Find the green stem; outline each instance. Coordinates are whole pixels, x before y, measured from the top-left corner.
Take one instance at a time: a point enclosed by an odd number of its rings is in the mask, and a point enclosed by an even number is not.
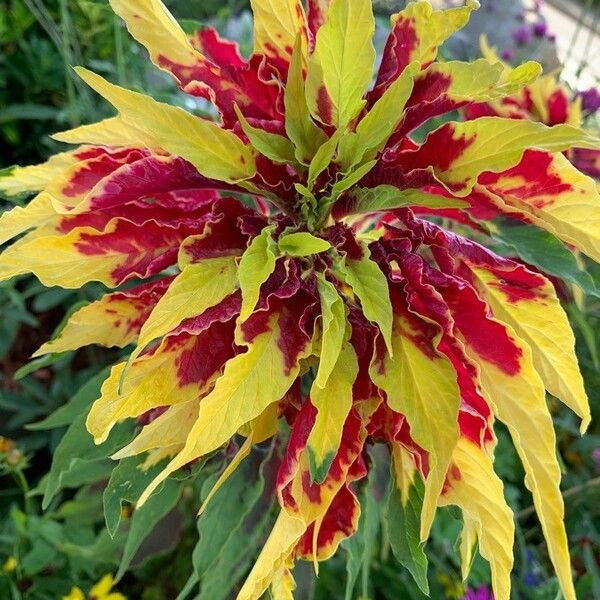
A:
[[[13,475],[18,484],[22,491],[24,498],[24,511],[27,517],[30,517],[33,511],[32,508],[31,498],[29,497],[30,489],[29,485],[21,469],[16,469],[18,470],[13,471]]]

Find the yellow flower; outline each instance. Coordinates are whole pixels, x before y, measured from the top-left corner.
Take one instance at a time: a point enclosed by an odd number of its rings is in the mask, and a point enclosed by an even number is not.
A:
[[[113,574],[107,574],[95,585],[94,585],[90,591],[88,598],[90,600],[127,600],[125,596],[117,592],[111,592],[114,582]]]
[[[3,571],[8,573],[12,572],[16,569],[17,563],[16,559],[14,556],[10,556],[6,561],[2,567]]]
[[[62,600],[85,600],[85,596],[82,590],[78,587],[74,586],[68,595],[62,597]]]
[[[7,453],[15,447],[15,443],[12,439],[8,438],[3,437],[5,436],[0,436],[0,453]]]
[[[128,600],[125,596],[117,592],[111,592],[114,581],[112,574],[105,574],[91,589],[87,597],[79,587],[74,586],[67,596],[63,596],[62,600]]]

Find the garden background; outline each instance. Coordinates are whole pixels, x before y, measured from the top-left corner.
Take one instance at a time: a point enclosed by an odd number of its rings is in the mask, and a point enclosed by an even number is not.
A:
[[[175,598],[193,572],[200,574],[200,598],[208,600],[229,599],[238,580],[232,574],[230,561],[211,552],[218,532],[208,529],[209,519],[195,520],[193,473],[153,508],[154,513],[134,519],[128,504],[112,506],[113,521],[104,522],[102,504],[111,506],[106,486],[112,466],[98,456],[84,427],[67,426],[78,408],[95,399],[107,367],[118,358],[118,351],[91,347],[77,352],[49,356],[29,362],[30,355],[61,326],[68,310],[99,297],[100,286],[88,285],[81,291],[45,288],[33,278],[24,277],[0,285],[0,598],[53,599],[69,594],[74,586],[86,594],[105,574],[118,574],[117,590],[130,599],[154,600]],[[154,97],[195,110],[169,80],[154,69],[104,0],[0,0],[0,168],[38,163],[62,147],[48,135],[110,115],[108,105],[97,98],[71,70],[71,65],[83,65],[126,87],[151,91]],[[551,398],[562,466],[568,529],[579,598],[600,598],[600,293],[583,295],[567,278],[556,282],[577,334],[577,349],[595,419],[589,433],[581,439],[575,417]],[[465,59],[479,56],[478,34],[486,33],[508,62],[539,59],[550,72],[566,61],[564,78],[574,95],[598,86],[600,6],[599,0],[585,0],[579,5],[558,0],[548,7],[511,1],[486,0],[466,30],[444,49],[444,57]],[[307,563],[299,569],[297,598],[425,598],[407,571],[398,570],[390,558],[390,532],[381,529],[376,506],[367,528],[369,543],[344,542],[342,555],[321,566],[318,580]],[[500,429],[496,464],[517,517],[516,567],[513,582],[515,599],[552,600],[559,597],[528,491],[524,488],[522,468],[505,432]],[[459,523],[450,511],[440,511],[429,547],[431,598],[488,598],[489,573],[483,561],[477,559],[467,588],[462,584],[453,541],[458,537]],[[206,22],[240,42],[243,53],[251,53],[251,24],[246,0],[170,0],[165,3],[189,31]],[[248,551],[247,563],[237,556],[236,568],[243,573],[262,540],[248,537],[234,502],[218,518],[240,537],[229,541]],[[598,133],[600,100],[590,91],[584,97],[586,126]],[[527,240],[535,255],[556,261],[554,269],[570,270],[541,238]],[[403,1],[381,0],[376,4],[382,42],[389,14],[403,8]],[[230,484],[260,496],[261,481],[244,482],[242,473]],[[600,268],[589,265],[591,276],[600,287]],[[52,487],[49,504],[42,510],[42,496]],[[13,205],[0,199],[0,211]],[[345,586],[347,574],[357,584]],[[376,477],[370,484],[378,495]]]

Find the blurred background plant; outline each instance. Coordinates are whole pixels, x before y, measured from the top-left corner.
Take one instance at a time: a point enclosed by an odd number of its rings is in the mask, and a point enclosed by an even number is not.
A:
[[[261,513],[261,491],[269,482],[269,456],[278,449],[258,448],[253,459],[264,465],[256,482],[242,469],[219,492],[228,501],[211,505],[229,507],[217,516],[223,532],[208,529],[212,519],[194,519],[199,499],[222,466],[218,459],[191,468],[169,481],[153,502],[137,512],[130,502],[145,483],[135,459],[111,477],[111,462],[100,458],[84,426],[83,413],[97,394],[107,366],[118,358],[118,351],[95,348],[28,361],[30,354],[62,326],[67,306],[96,299],[100,287],[92,285],[78,292],[45,287],[29,277],[0,285],[0,599],[108,598],[115,589],[131,599],[154,600],[174,599],[185,585],[188,597],[228,600],[258,547],[273,515]],[[70,67],[80,63],[127,87],[143,89],[174,104],[186,101],[167,77],[148,65],[143,49],[133,42],[105,0],[1,0],[0,15],[0,168],[39,162],[61,148],[48,134],[105,117],[109,110],[77,78]],[[554,410],[563,470],[568,525],[579,599],[600,599],[600,268],[587,264],[587,274],[574,256],[556,247],[550,235],[533,238],[530,230],[497,230],[498,250],[520,255],[528,263],[552,270],[577,334],[577,347],[595,418],[590,433],[581,439],[573,416],[549,398]],[[491,600],[489,571],[477,556],[468,584],[462,584],[454,541],[459,537],[459,523],[451,510],[440,510],[426,555],[407,556],[395,543],[394,527],[415,527],[388,512],[385,457],[374,450],[370,458],[381,465],[369,482],[379,501],[366,504],[359,533],[344,544],[344,552],[322,566],[317,580],[309,565],[302,565],[296,597],[300,600],[426,598],[422,567],[429,560],[429,593],[432,598]],[[570,5],[573,36],[556,39],[540,4],[497,0],[482,0],[482,8],[462,35],[444,50],[446,58],[465,60],[479,56],[479,35],[485,31],[507,61],[514,64],[529,58],[541,60],[549,70],[568,58],[567,82],[571,99],[581,94],[585,127],[599,130],[600,93],[589,67],[593,54],[580,60],[568,44],[593,48],[592,33],[599,23],[598,0],[581,0],[581,6]],[[558,588],[551,571],[518,458],[501,428],[496,456],[508,498],[517,515],[517,561],[514,577],[514,599],[555,600]],[[251,53],[251,31],[247,0],[171,0],[165,2],[190,32],[201,24],[211,24],[240,43],[243,54]],[[377,0],[375,4],[383,33],[389,14],[403,8],[404,0]],[[235,499],[253,497],[252,512],[241,514]],[[110,441],[116,449],[129,434],[122,429]],[[223,534],[223,552],[214,556],[215,536]],[[411,570],[398,571],[391,558],[395,554]],[[587,295],[572,284],[584,281]],[[384,513],[391,527],[382,526]],[[191,596],[200,583],[200,596]]]

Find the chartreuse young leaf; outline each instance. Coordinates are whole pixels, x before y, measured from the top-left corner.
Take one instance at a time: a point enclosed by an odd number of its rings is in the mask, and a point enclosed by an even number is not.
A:
[[[532,492],[534,504],[548,545],[549,554],[557,574],[564,595],[567,600],[576,600],[570,570],[569,550],[564,523],[564,503],[560,491],[560,468],[556,456],[556,439],[551,416],[547,408],[544,385],[534,367],[530,347],[520,339],[511,327],[506,326],[506,331],[519,350],[521,356],[518,373],[508,374],[468,344],[467,350],[471,357],[479,355],[480,380],[482,389],[497,418],[507,426],[524,467],[528,487]]]
[[[345,133],[345,129],[339,129],[319,147],[316,153],[310,162],[308,176],[308,187],[312,192],[316,180],[329,166],[332,162],[336,153],[338,143]]]
[[[319,365],[315,381],[317,387],[324,388],[338,361],[346,332],[346,310],[342,299],[335,286],[322,275],[318,275],[317,284],[320,300],[322,318],[321,325],[321,346],[319,360]]]
[[[263,229],[261,233],[255,237],[241,258],[237,275],[242,296],[242,305],[240,313],[240,322],[245,321],[254,310],[258,301],[261,286],[274,271],[276,262],[276,245],[271,236],[276,226],[272,225]]]
[[[583,434],[591,421],[589,403],[575,353],[575,339],[566,314],[562,308],[554,287],[550,281],[536,274],[535,279],[541,281],[537,288],[519,298],[515,298],[500,274],[483,268],[472,267],[476,285],[481,289],[482,295],[488,300],[495,316],[513,327],[520,338],[530,346],[535,367],[541,376],[547,390],[562,401],[582,419],[581,428]]]
[[[504,498],[502,482],[494,471],[491,459],[486,452],[465,438],[461,438],[456,445],[453,455],[453,462],[459,473],[455,479],[451,474],[447,492],[439,499],[442,506],[453,504],[459,506],[463,512],[466,523],[473,523],[476,531],[479,544],[479,552],[490,564],[495,597],[499,600],[510,600],[510,576],[513,564],[514,525],[512,513]]]
[[[377,151],[381,150],[403,117],[403,109],[413,89],[415,76],[419,69],[419,63],[412,63],[403,72],[388,88],[383,95],[360,121],[357,126],[355,132],[349,133],[342,138],[339,145],[339,161],[344,172],[349,171],[366,160],[372,159]]]
[[[315,50],[309,59],[306,92],[307,102],[312,116],[324,124],[332,125],[339,129],[345,128],[364,106],[363,96],[371,82],[373,68],[375,61],[375,50],[372,43],[375,26],[371,0],[357,0],[350,2],[343,0],[332,0],[327,21],[319,30],[316,37]]]
[[[285,254],[290,256],[301,257],[305,257],[324,252],[331,248],[331,244],[326,240],[318,237],[308,232],[294,232],[292,233],[284,234],[279,238],[278,243],[279,250]]]
[[[243,131],[248,138],[252,146],[263,155],[277,163],[292,164],[296,162],[294,145],[289,139],[281,135],[267,131],[257,127],[253,127],[242,114],[237,105],[234,108]]]
[[[98,75],[79,67],[75,71],[91,87],[111,103],[119,112],[123,120],[155,138],[162,149],[186,159],[196,167],[202,175],[222,181],[237,181],[252,177],[256,171],[254,155],[251,149],[237,136],[232,132],[224,129],[213,122],[197,117],[177,107],[158,102],[148,96],[122,88],[110,83]]]
[[[317,410],[317,416],[307,442],[309,455],[311,479],[314,483],[321,484],[325,479],[341,443],[343,426],[352,407],[353,392],[353,386],[358,373],[358,360],[353,346],[349,342],[344,342],[333,368],[323,388],[314,383],[311,390],[311,401]]]
[[[405,415],[411,430],[411,436],[418,445],[429,452],[429,475],[426,479],[420,533],[422,542],[427,539],[452,455],[459,436],[457,419],[460,397],[455,372],[449,360],[431,346],[431,352],[425,353],[424,347],[415,342],[419,334],[405,318],[396,316],[393,339],[393,358],[386,354],[381,364],[373,363],[370,370],[372,380],[387,394],[387,402],[390,408]],[[432,413],[436,415],[436,426],[433,430],[429,424]]]
[[[347,206],[348,214],[356,214],[391,210],[407,206],[418,206],[430,208],[464,208],[468,206],[467,202],[454,198],[448,198],[440,195],[432,194],[415,189],[401,190],[391,185],[383,184],[373,188],[355,188],[350,191]]]
[[[140,500],[142,505],[157,486],[171,473],[186,464],[220,447],[244,425],[259,415],[271,404],[280,400],[291,386],[299,371],[298,361],[306,349],[302,349],[289,366],[290,357],[284,355],[281,346],[281,336],[286,334],[279,329],[278,314],[274,314],[270,319],[266,330],[255,337],[249,345],[247,352],[238,355],[228,361],[221,376],[210,393],[202,399],[198,418],[189,435],[184,448],[167,466],[145,491]]]
[[[534,226],[509,218],[499,218],[487,224],[490,234],[493,238],[507,247],[505,253],[514,252],[526,263],[536,266],[546,273],[553,275],[578,286],[586,293],[597,297],[600,296],[600,290],[589,273],[579,263],[574,253],[565,246],[554,234]]]
[[[164,295],[156,305],[140,331],[137,350],[131,355],[130,362],[152,341],[168,333],[188,318],[195,316],[216,305],[229,295],[234,292],[237,286],[238,272],[235,257],[230,256],[206,259],[196,263],[189,263],[184,265],[181,272],[171,284]]]
[[[420,527],[424,496],[424,485],[419,476],[414,477],[413,483],[410,487],[406,501],[403,500],[401,490],[392,470],[392,479],[385,507],[385,518],[387,525],[391,549],[397,561],[408,569],[419,588],[424,594],[429,595],[429,586],[427,578],[428,560],[420,540]]]
[[[393,355],[392,333],[393,321],[393,313],[387,280],[380,268],[370,257],[370,252],[367,246],[362,244],[363,255],[359,260],[348,257],[340,267],[345,280],[351,287],[354,293],[361,302],[363,312],[366,318],[378,326],[389,353]]]
[[[302,38],[298,36],[295,43],[294,50],[288,72],[288,76],[284,96],[286,133],[295,146],[295,157],[302,164],[308,165],[319,149],[327,139],[326,134],[313,122],[306,100],[305,85],[303,73],[304,57]]]

